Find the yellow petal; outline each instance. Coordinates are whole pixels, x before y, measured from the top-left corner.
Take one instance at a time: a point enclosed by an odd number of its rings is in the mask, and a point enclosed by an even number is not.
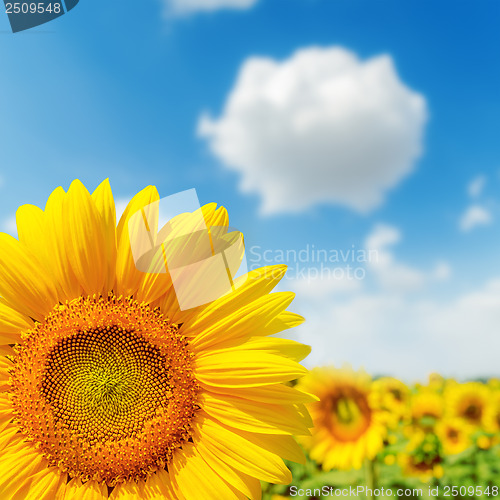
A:
[[[14,418],[13,410],[12,409],[12,405],[9,399],[8,394],[4,393],[0,395],[0,433],[9,425],[10,425],[10,421]]]
[[[51,279],[34,254],[30,252],[28,248],[11,236],[0,232],[0,253],[2,257],[0,261],[0,294],[10,306],[25,315],[41,321],[57,302],[57,296],[56,289]]]
[[[239,431],[239,434],[255,444],[281,457],[282,459],[292,461],[297,463],[306,464],[306,459],[304,453],[293,437],[284,435],[268,435]]]
[[[45,235],[41,242],[46,249],[47,259],[47,267],[50,271],[58,290],[60,301],[69,300],[73,299],[80,295],[80,285],[74,274],[71,264],[72,255],[68,250],[68,243],[65,236],[65,228],[68,223],[66,217],[65,203],[67,195],[63,189],[59,187],[51,193],[46,204],[44,213],[45,225],[44,227]]]
[[[215,227],[228,227],[229,221],[227,210],[223,207],[216,208],[216,204],[215,203],[211,204],[208,204],[202,207],[205,220],[208,228]],[[212,208],[214,209],[212,212]]]
[[[256,404],[251,401],[226,395],[220,395],[205,393],[200,396],[200,405],[209,415],[228,426],[241,430],[259,433],[289,435],[309,435],[308,422],[296,409],[293,405],[266,404],[262,403]]]
[[[301,391],[296,388],[281,384],[273,384],[273,385],[254,387],[229,387],[231,388],[222,387],[204,386],[207,390],[221,394],[225,394],[258,402],[274,404],[278,401],[283,404],[306,403],[310,403],[320,400],[316,396]]]
[[[21,332],[26,331],[33,328],[34,324],[32,320],[23,314],[11,308],[0,298],[0,344],[10,344],[19,343],[21,340]]]
[[[110,500],[141,500],[141,491],[140,484],[133,481],[128,481],[117,484],[113,490],[110,496]],[[142,480],[139,482],[143,483],[144,481]]]
[[[197,356],[209,356],[217,353],[228,352],[238,352],[246,350],[256,350],[286,357],[298,362],[305,358],[311,351],[311,347],[295,341],[287,339],[275,337],[252,337],[245,342],[235,346],[231,346],[226,343],[218,344],[216,349],[202,352]]]
[[[176,322],[181,322],[185,324],[185,329],[190,332],[190,335],[195,336],[200,333],[206,328],[221,319],[226,317],[235,311],[244,307],[258,298],[268,294],[279,282],[283,277],[286,271],[286,266],[282,265],[266,267],[251,271],[247,274],[235,280],[235,291],[223,296],[215,301],[205,305],[182,312]]]
[[[307,371],[304,367],[293,361],[283,357],[257,351],[237,351],[228,353],[218,353],[195,360],[196,377],[204,384],[222,387],[253,387],[289,381],[303,376]]]
[[[18,433],[19,429],[16,425],[8,424],[4,429],[0,431],[0,450],[7,450],[13,453],[15,452],[14,448],[18,449],[19,448],[21,452],[25,449],[26,445],[24,443],[22,436]]]
[[[104,292],[110,291],[114,285],[116,268],[116,255],[117,251],[116,232],[116,212],[114,200],[109,181],[109,179],[105,179],[96,189],[92,194],[92,198],[98,211],[101,216],[104,228],[105,243],[106,263],[107,274],[104,285]]]
[[[234,500],[234,495],[233,491],[223,479],[206,463],[192,444],[186,443],[174,456],[169,466],[169,472],[172,479],[176,483],[186,500],[200,500],[200,493],[204,500]]]
[[[12,491],[11,495],[12,500],[62,500],[64,497],[64,491],[66,483],[67,473],[61,473],[58,467],[50,467],[42,470],[33,475],[26,481],[21,484]]]
[[[224,460],[209,450],[201,439],[200,441],[196,443],[196,447],[201,456],[210,467],[226,481],[237,490],[252,500],[261,500],[262,492],[260,481],[241,472],[236,470],[228,465]]]
[[[178,500],[172,491],[171,482],[168,473],[162,469],[149,476],[147,480],[131,481],[120,483],[114,488],[110,496],[110,500]]]
[[[11,356],[15,355],[15,351],[13,349],[10,345],[4,344],[5,345],[0,345],[0,357],[7,356]]]
[[[13,366],[12,362],[4,356],[0,356],[0,392],[2,392],[10,390],[10,386],[8,382],[10,377],[9,372],[8,374],[9,369]],[[9,354],[14,354],[14,351],[11,349],[12,352]]]
[[[116,293],[127,296],[135,294],[143,277],[144,273],[138,270],[134,262],[130,242],[129,229],[128,225],[131,217],[143,208],[159,200],[158,192],[154,186],[148,186],[133,197],[125,209],[118,224],[117,231],[117,244],[118,248],[117,252],[116,271]],[[157,228],[152,228],[155,232]]]
[[[44,243],[47,235],[46,233],[44,213],[39,207],[27,204],[19,207],[16,212],[16,222],[19,241],[28,247],[32,253],[38,256],[39,260],[46,263],[48,255],[48,250]]]
[[[292,479],[291,473],[284,464],[281,458],[275,454],[264,449],[238,434],[240,433],[231,431],[223,425],[206,418],[200,425],[199,430],[199,435],[203,441],[204,445],[214,454],[218,456],[223,456],[226,463],[232,467],[243,472],[248,475],[264,481],[279,484],[288,484]]]
[[[186,336],[193,337],[191,342],[192,348],[199,352],[211,348],[227,347],[228,342],[238,339],[244,339],[261,334],[262,329],[278,315],[288,307],[294,298],[294,294],[289,292],[279,292],[260,297],[245,306],[235,310],[226,317],[222,317],[214,321],[211,325],[207,325],[203,331],[195,334],[191,328],[186,325],[183,329]]]
[[[109,277],[108,263],[106,261],[106,247],[104,222],[91,196],[85,187],[78,179],[71,184],[64,203],[66,224],[63,229],[66,242],[66,249],[71,257],[70,264],[76,278],[85,292],[90,295],[103,292],[105,280]]]
[[[90,480],[84,483],[78,478],[72,478],[65,487],[64,500],[106,500],[108,497],[108,489],[105,484],[101,484],[94,480]]]
[[[142,277],[140,281],[136,295],[137,300],[151,303],[159,299],[166,294],[170,294],[175,299],[175,293],[170,275],[167,273],[142,273]],[[178,308],[177,302],[175,307]],[[172,318],[168,314],[167,317]]]
[[[147,500],[177,500],[173,492],[169,475],[164,469],[162,469],[148,477],[143,491],[144,499]]]
[[[42,455],[25,443],[21,443],[13,447],[10,446],[3,450],[0,461],[0,498],[12,499],[21,486],[27,482],[33,475],[47,468],[47,461],[43,459]]]
[[[288,311],[284,311],[263,328],[260,335],[266,336],[270,336],[283,331],[284,330],[298,326],[306,320],[302,316]]]

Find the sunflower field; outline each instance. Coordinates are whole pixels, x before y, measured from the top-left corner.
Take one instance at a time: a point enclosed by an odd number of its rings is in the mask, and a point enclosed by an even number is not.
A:
[[[461,383],[432,373],[427,383],[410,386],[395,378],[384,377],[373,379],[363,371],[356,372],[348,367],[340,368],[315,368],[296,386],[319,397],[317,402],[308,405],[314,424],[312,435],[300,439],[307,457],[303,464],[287,463],[293,472],[293,482],[289,485],[264,485],[264,500],[283,500],[287,498],[302,498],[307,499],[355,497],[372,499],[379,497],[465,498],[498,497],[500,482],[500,381],[496,379]]]

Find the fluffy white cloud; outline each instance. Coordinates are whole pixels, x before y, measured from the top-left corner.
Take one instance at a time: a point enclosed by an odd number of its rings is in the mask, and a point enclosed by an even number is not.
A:
[[[243,63],[235,84],[228,97],[221,118],[213,119],[207,113],[200,116],[198,134],[207,139],[214,154],[228,167],[242,173],[241,188],[244,192],[254,192],[262,196],[262,213],[297,212],[321,202],[337,203],[364,213],[383,203],[387,192],[411,172],[422,149],[421,142],[427,114],[425,98],[402,84],[390,56],[382,55],[362,62],[355,54],[339,47],[327,48],[312,47],[297,51],[287,60],[280,62],[264,57],[251,57]]]
[[[432,371],[438,371],[448,376],[469,377],[500,375],[496,354],[500,349],[498,326],[500,319],[500,279],[492,280],[477,289],[442,299],[434,287],[436,282],[450,277],[450,267],[444,263],[438,264],[430,272],[403,264],[395,255],[393,247],[401,241],[401,232],[395,227],[379,223],[365,239],[367,249],[377,249],[377,257],[366,264],[366,279],[350,283],[340,281],[335,285],[327,279],[287,281],[283,286],[292,288],[297,294],[293,309],[306,317],[307,323],[292,331],[297,339],[313,346],[312,355],[306,360],[309,365],[350,363],[356,367],[362,366],[372,374],[390,374],[410,380],[423,379]]]
[[[293,285],[294,291],[302,297],[311,300],[320,299],[327,296],[350,293],[358,291],[361,289],[361,281],[352,276],[345,275],[338,277],[329,275],[325,277],[317,277],[313,278],[309,277],[302,279],[294,280]],[[287,282],[285,281],[283,290],[286,288]]]
[[[241,10],[249,8],[256,4],[258,0],[166,0],[167,12],[172,14],[181,15],[191,14],[197,12],[208,12],[223,9],[237,9]]]
[[[500,279],[491,281],[479,289],[445,301],[432,300],[423,298],[412,300],[407,297],[383,292],[375,293],[362,292],[342,299],[336,296],[323,296],[322,300],[309,301],[298,293],[296,309],[308,319],[305,324],[296,329],[296,339],[313,346],[312,353],[307,360],[310,366],[318,364],[342,364],[347,361],[357,367],[362,366],[373,374],[390,374],[408,379],[424,379],[430,372],[437,371],[446,375],[460,377],[499,376],[497,353],[500,349],[500,337],[497,332],[500,319]]]
[[[475,198],[481,195],[486,183],[486,177],[483,175],[481,175],[476,177],[468,184],[467,188],[467,192],[470,197]]]
[[[449,266],[443,262],[437,264],[433,271],[427,272],[422,271],[400,262],[399,263],[391,250],[392,246],[400,242],[401,238],[401,233],[397,228],[383,224],[378,224],[366,238],[365,245],[370,255],[376,256],[368,261],[368,268],[373,274],[382,289],[398,293],[409,292],[421,289],[430,282],[435,280],[440,281],[448,278],[451,273]]]
[[[477,226],[490,224],[492,221],[492,216],[489,210],[482,206],[478,205],[470,205],[466,210],[461,217],[459,221],[459,226],[462,231],[466,232],[472,229]]]

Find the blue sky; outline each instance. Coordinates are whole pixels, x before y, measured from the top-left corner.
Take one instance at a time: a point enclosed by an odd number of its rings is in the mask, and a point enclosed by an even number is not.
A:
[[[216,201],[229,209],[232,224],[245,232],[247,248],[298,250],[308,245],[326,249],[364,248],[368,241],[378,245],[384,265],[367,266],[364,280],[289,281],[284,285],[297,291],[296,308],[310,320],[294,334],[314,348],[311,363],[348,362],[378,373],[383,371],[406,377],[423,377],[432,369],[458,376],[494,375],[497,364],[490,352],[499,348],[500,288],[498,221],[500,213],[500,152],[498,138],[500,107],[500,6],[497,1],[355,0],[261,0],[236,9],[239,0],[216,1],[210,13],[201,8],[182,13],[169,11],[168,0],[149,0],[126,6],[92,0],[82,0],[73,11],[48,24],[24,33],[10,34],[7,15],[0,16],[1,69],[0,223],[10,232],[16,207],[24,203],[42,204],[57,185],[65,187],[77,176],[91,189],[108,176],[117,197],[125,199],[147,184],[155,184],[164,196],[195,186],[201,202]],[[263,215],[263,189],[272,199],[281,183],[273,183],[269,168],[259,178],[263,185],[246,194],[240,190],[241,181],[254,175],[242,149],[233,154],[217,152],[213,140],[224,140],[223,126],[242,125],[245,137],[258,136],[251,108],[232,114],[225,111],[229,96],[240,95],[236,77],[251,57],[273,61],[275,70],[289,64],[291,78],[302,84],[294,55],[315,46],[322,53],[336,46],[355,57],[354,69],[385,53],[391,60],[398,85],[423,100],[422,123],[402,138],[421,144],[422,154],[409,155],[379,202],[362,211],[332,192],[344,181],[343,170],[313,171],[320,158],[290,163],[290,169],[308,171],[332,189],[330,200],[315,200],[311,190],[308,204],[294,211],[286,204],[293,192],[285,192],[282,205]],[[318,118],[326,152],[340,130]],[[272,138],[257,139],[258,158],[271,159]],[[368,153],[358,176],[361,186],[365,174],[380,177]],[[205,112],[216,130],[200,138],[200,118]],[[318,94],[321,82],[311,79],[305,93],[311,100]],[[295,101],[287,100],[280,120],[294,117]],[[303,139],[303,152],[313,151],[314,134]],[[400,111],[416,124],[420,114]],[[257,106],[259,93],[256,86],[250,105]],[[283,168],[287,169],[286,149],[279,157]],[[268,109],[270,123],[282,123]],[[468,186],[476,180],[476,194],[468,193]],[[390,102],[392,93],[382,84],[382,90]],[[332,165],[340,163],[333,148]],[[389,112],[400,112],[399,100]],[[311,51],[304,58],[313,67]]]

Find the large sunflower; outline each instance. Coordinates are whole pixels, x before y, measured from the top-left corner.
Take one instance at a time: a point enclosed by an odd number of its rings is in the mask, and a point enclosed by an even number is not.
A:
[[[311,422],[304,404],[314,399],[284,383],[307,372],[298,362],[309,353],[306,345],[268,336],[303,322],[301,317],[285,311],[294,296],[289,293],[269,293],[286,272],[282,265],[255,270],[235,282],[233,291],[208,304],[187,310],[179,308],[170,273],[141,273],[133,263],[128,227],[131,216],[160,199],[154,186],[144,189],[131,200],[116,227],[114,200],[107,180],[91,195],[79,181],[74,181],[66,193],[61,187],[52,192],[44,211],[32,205],[21,206],[16,215],[19,239],[0,233],[0,339],[3,345],[0,358],[0,499],[41,500],[169,498],[182,500],[260,498],[260,480],[287,484],[292,478],[281,458],[300,462],[304,458],[292,435],[309,433]],[[227,211],[210,203],[199,210],[208,227],[227,228]],[[189,230],[190,218],[185,213],[173,226]]]
[[[299,388],[318,397],[320,401],[308,405],[314,424],[313,436],[303,438],[303,443],[310,451],[311,458],[322,464],[324,470],[335,468],[341,469],[360,468],[365,458],[373,459],[383,446],[383,441],[386,431],[384,416],[375,403],[370,392],[371,378],[363,371],[355,372],[349,368],[338,369],[332,368],[316,368],[299,381]]]

